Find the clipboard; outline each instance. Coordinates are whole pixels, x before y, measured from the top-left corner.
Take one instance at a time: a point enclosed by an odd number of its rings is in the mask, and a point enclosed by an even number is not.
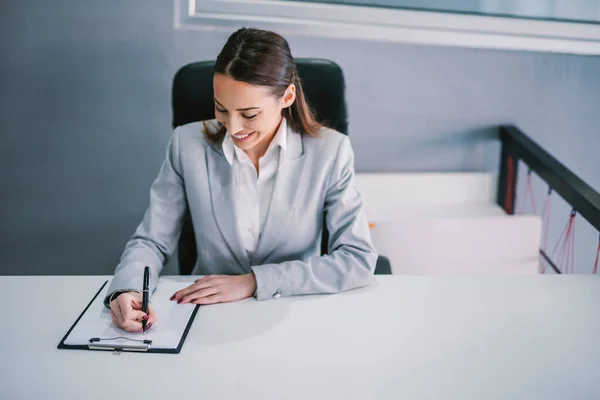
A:
[[[182,348],[200,305],[188,304],[180,305],[175,302],[170,301],[170,296],[176,291],[189,285],[189,282],[171,281],[161,278],[158,283],[156,292],[152,295],[152,303],[158,315],[158,322],[146,333],[133,333],[127,332],[115,326],[109,314],[109,310],[103,303],[104,298],[102,294],[110,281],[105,281],[78,317],[57,346],[58,349],[101,351],[111,351],[118,353],[125,351],[133,352],[154,353],[179,354]]]

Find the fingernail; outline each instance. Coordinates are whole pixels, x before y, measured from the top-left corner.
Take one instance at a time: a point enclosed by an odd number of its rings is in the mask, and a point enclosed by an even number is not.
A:
[[[183,298],[179,299],[177,301],[178,304],[181,304],[183,300]]]
[[[175,299],[176,297],[175,293],[170,299],[171,301]]]
[[[151,322],[147,324],[146,329],[147,330],[151,328],[152,324]]]
[[[142,318],[142,320],[148,320],[149,316],[148,318],[148,315],[144,315]]]

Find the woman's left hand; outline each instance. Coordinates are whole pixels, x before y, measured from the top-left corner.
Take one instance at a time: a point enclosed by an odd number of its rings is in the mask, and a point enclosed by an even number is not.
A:
[[[235,276],[221,275],[209,275],[196,280],[193,284],[183,289],[176,292],[171,298],[181,304],[191,303],[204,305],[209,304],[229,302],[245,299],[253,296],[256,290],[256,280],[253,273]]]

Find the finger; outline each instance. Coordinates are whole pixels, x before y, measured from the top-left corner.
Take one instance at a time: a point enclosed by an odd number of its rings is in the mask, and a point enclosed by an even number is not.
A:
[[[132,309],[141,312],[141,319],[137,319],[141,321],[146,315],[146,320],[150,323],[150,319],[151,315],[150,316],[151,310],[154,314],[154,322],[158,319],[150,302],[148,302],[148,313],[144,315],[143,308],[143,301],[138,298],[135,298],[132,302]]]
[[[148,324],[154,324],[158,320],[158,316],[154,308],[151,304],[149,304],[148,311]]]
[[[139,326],[141,329],[141,322],[145,317],[147,320],[148,316],[142,311],[140,306],[138,309],[139,302],[137,298],[132,296],[128,296],[123,299],[120,305],[119,309],[121,316],[121,324],[124,329],[131,331],[137,331]]]
[[[192,303],[195,304],[206,305],[210,304],[214,304],[222,302],[223,298],[223,296],[219,293],[213,295],[205,297],[196,298]]]
[[[141,332],[142,328],[141,318],[138,322],[137,317],[137,316],[126,314],[124,319],[120,322],[121,327],[125,330],[129,332]]]
[[[171,298],[173,300],[177,300],[179,303],[182,298],[202,288],[209,287],[211,284],[212,280],[200,279],[195,281],[195,283],[188,286],[176,292]]]
[[[117,325],[121,328],[127,331],[134,332],[140,331],[142,327],[141,326],[141,322],[136,322],[138,321],[132,319],[128,319],[128,313],[123,311],[119,306],[110,309],[111,316]],[[134,309],[129,312],[134,312]]]
[[[195,282],[206,282],[218,279],[219,279],[224,275],[206,275],[208,276],[204,276],[195,280]]]
[[[143,304],[141,300],[136,296],[132,295],[124,298],[123,303],[120,308],[123,322],[128,319],[132,319],[137,321],[141,321],[144,317],[148,318],[146,313],[143,312]]]
[[[130,305],[132,309],[137,310],[142,310],[143,308],[143,301],[135,297],[131,299]]]
[[[118,327],[122,327],[121,324],[120,317],[116,315],[116,312],[111,308],[110,312],[111,318],[114,324],[115,323]]]
[[[135,321],[140,322],[145,319],[148,320],[149,317],[142,311],[132,309],[128,311],[123,313],[123,320],[131,320]]]
[[[178,301],[190,294],[198,290],[205,288],[211,287],[217,285],[219,281],[215,279],[199,279],[193,284],[177,292],[173,295],[172,299]]]
[[[220,286],[213,286],[206,288],[200,289],[178,300],[178,303],[183,304],[189,303],[196,299],[210,296],[214,295],[220,292]]]
[[[122,327],[125,330],[129,332],[141,332],[142,330],[142,323],[140,322],[135,321],[131,320],[127,320],[123,322]]]
[[[121,305],[118,297],[111,305],[111,310],[114,314],[116,318],[119,325],[120,326],[121,326],[123,319],[122,313],[121,310]]]

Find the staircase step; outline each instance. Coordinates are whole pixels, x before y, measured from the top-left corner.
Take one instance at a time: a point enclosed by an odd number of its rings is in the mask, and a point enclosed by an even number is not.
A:
[[[538,272],[540,242],[542,225],[539,216],[521,215],[507,215],[504,210],[495,203],[497,178],[495,173],[389,173],[379,174],[363,173],[356,175],[355,186],[363,197],[368,220],[371,225],[371,238],[380,255],[389,259],[393,274],[516,274],[534,274]]]
[[[436,217],[444,216],[451,217],[485,216],[504,215],[504,210],[495,204],[496,194],[496,174],[491,173],[357,173],[355,179],[355,188],[359,191],[363,198],[367,215],[370,220],[387,220],[414,216],[425,217],[429,216]]]

